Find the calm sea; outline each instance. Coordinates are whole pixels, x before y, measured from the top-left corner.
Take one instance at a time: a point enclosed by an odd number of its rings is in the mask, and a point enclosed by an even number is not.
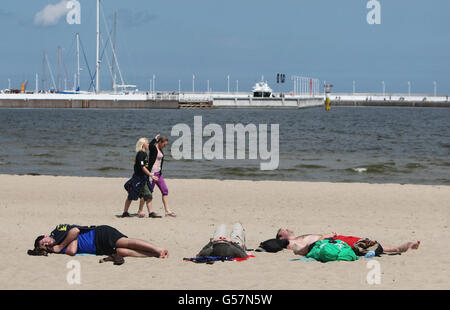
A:
[[[152,137],[158,132],[169,137],[169,144],[165,151],[164,173],[166,178],[198,178],[346,182],[433,184],[450,184],[450,109],[426,108],[334,107],[328,112],[321,108],[294,110],[140,110],[0,109],[0,174],[50,175],[113,177],[130,177],[133,169],[135,143],[139,137]],[[171,136],[171,130],[175,125],[183,123],[194,131],[194,116],[202,116],[203,127],[209,124],[218,124],[223,130],[225,138],[226,124],[268,124],[279,124],[279,165],[277,170],[260,171],[260,164],[264,160],[223,160],[189,159],[175,160],[171,155],[171,144],[180,137]],[[210,137],[203,137],[204,144]]]

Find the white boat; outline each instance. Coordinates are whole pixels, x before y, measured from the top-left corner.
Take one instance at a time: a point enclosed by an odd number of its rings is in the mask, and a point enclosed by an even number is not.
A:
[[[272,89],[269,86],[267,82],[262,80],[261,82],[257,82],[253,88],[253,97],[271,97],[272,93]]]

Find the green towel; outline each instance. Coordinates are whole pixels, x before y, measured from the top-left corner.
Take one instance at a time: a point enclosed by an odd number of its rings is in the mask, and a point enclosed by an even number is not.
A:
[[[352,249],[348,244],[339,240],[334,240],[325,239],[316,242],[314,246],[311,250],[306,256],[308,258],[313,258],[317,260],[322,262],[337,261],[353,261],[357,260],[357,256]]]

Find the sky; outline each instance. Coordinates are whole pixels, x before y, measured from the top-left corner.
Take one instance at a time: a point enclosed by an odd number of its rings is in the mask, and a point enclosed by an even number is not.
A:
[[[112,30],[114,12],[118,15],[116,50],[117,58],[125,83],[137,85],[139,90],[150,90],[150,79],[155,75],[156,90],[171,91],[192,91],[193,77],[196,91],[206,91],[208,83],[212,91],[227,91],[227,76],[230,76],[230,90],[251,91],[252,86],[263,77],[275,91],[290,92],[293,88],[292,76],[313,77],[334,85],[333,92],[352,92],[354,84],[356,92],[382,92],[383,81],[387,93],[408,93],[408,80],[413,93],[433,93],[435,82],[438,94],[450,94],[450,1],[446,0],[257,0],[163,0],[102,0],[102,11],[106,21],[101,20],[103,45],[109,41],[105,24]],[[76,45],[75,34],[79,32],[90,70],[95,72],[96,28],[96,0],[80,0],[80,24],[67,23],[64,0],[2,0],[0,6],[0,89],[7,88],[9,78],[12,88],[20,88],[20,83],[28,79],[28,89],[34,89],[36,72],[41,82],[43,74],[43,54],[45,49],[55,79],[57,79],[57,48],[61,46],[64,65],[61,65],[61,75],[70,84],[76,71]],[[100,80],[102,90],[111,89],[110,63],[112,55],[109,45],[102,60]],[[88,90],[91,80],[83,53],[81,53],[81,89]],[[373,6],[367,7],[370,2],[380,2],[380,24],[368,24],[368,15],[372,16]],[[285,84],[276,84],[276,73],[286,74]],[[46,84],[52,83],[46,67]]]

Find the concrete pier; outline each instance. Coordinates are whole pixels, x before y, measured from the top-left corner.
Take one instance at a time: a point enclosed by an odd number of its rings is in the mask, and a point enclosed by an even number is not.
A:
[[[301,97],[294,98],[290,97],[286,98],[261,98],[249,97],[245,98],[239,97],[233,98],[214,98],[213,103],[214,108],[266,108],[293,109],[323,106],[324,100],[322,97],[300,98]]]
[[[294,109],[311,107],[323,105],[323,97],[292,96],[286,97],[282,96],[265,98],[256,98],[247,93],[234,94],[214,93],[185,93],[181,94],[165,93],[155,93],[109,94],[110,93],[97,94],[91,93],[65,94],[31,93],[29,94],[0,94],[0,108],[52,108],[115,109],[197,109],[228,108],[255,108]]]
[[[379,94],[343,94],[335,93],[330,95],[331,103],[332,106],[358,106],[399,107],[450,107],[449,95],[441,95],[437,96],[424,94],[414,94],[410,95],[402,94],[389,94],[385,95]]]
[[[219,109],[233,109],[237,108],[248,109],[258,108],[263,109],[295,109],[324,106],[324,95],[291,95],[276,94],[272,97],[263,98],[253,97],[251,93],[186,93],[176,94],[172,92],[142,93],[117,94],[105,93],[98,94],[92,93],[64,94],[34,93],[6,94],[0,92],[0,108],[56,108],[111,109]],[[394,94],[387,95],[373,94],[346,94],[330,93],[331,106],[365,106],[428,107],[450,107],[449,96],[414,95]]]
[[[107,109],[178,109],[179,105],[178,101],[170,100],[163,101],[147,100],[136,101],[132,100],[122,100],[118,101],[110,100],[70,100],[66,99],[52,100],[48,100],[34,99],[28,100],[0,99],[0,108],[62,108]]]

